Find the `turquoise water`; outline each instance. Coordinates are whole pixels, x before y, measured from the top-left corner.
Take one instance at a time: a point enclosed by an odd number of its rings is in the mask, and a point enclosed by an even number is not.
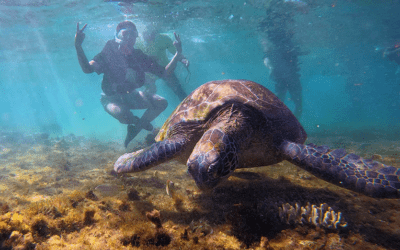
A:
[[[164,32],[175,31],[181,34],[184,53],[190,61],[191,80],[184,87],[188,93],[207,81],[230,78],[253,80],[274,91],[274,83],[263,63],[263,53],[260,43],[260,33],[257,28],[266,12],[262,5],[272,1],[233,1],[226,5],[218,1],[167,1],[163,5],[156,2],[128,4],[129,9],[115,3],[96,1],[4,1],[0,3],[1,17],[0,22],[1,70],[0,74],[2,97],[0,101],[1,127],[33,132],[55,127],[55,133],[83,135],[105,140],[122,140],[126,128],[104,112],[99,102],[101,76],[94,74],[86,75],[80,70],[73,45],[76,23],[88,23],[83,47],[89,60],[100,51],[107,40],[112,38],[117,23],[126,19],[134,21],[141,32],[147,22],[154,21],[163,22]],[[396,64],[382,58],[383,48],[394,44],[400,39],[396,14],[399,7],[399,1],[389,1],[379,4],[368,4],[364,1],[305,1],[308,5],[306,10],[300,9],[294,4],[293,30],[295,44],[309,54],[299,57],[304,110],[301,121],[307,131],[334,130],[378,129],[397,134],[400,114],[399,103],[400,87]],[[153,123],[159,127],[176,106],[180,102],[168,88],[159,83],[159,93],[169,101],[168,109]],[[182,83],[184,83],[187,72],[180,64],[176,71]],[[287,94],[285,102],[290,108],[294,107]],[[347,83],[351,77],[353,82]]]

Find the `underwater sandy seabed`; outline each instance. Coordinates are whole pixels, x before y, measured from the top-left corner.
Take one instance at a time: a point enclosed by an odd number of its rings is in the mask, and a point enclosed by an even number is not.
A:
[[[400,201],[396,199],[376,199],[344,189],[319,179],[286,161],[272,166],[237,170],[230,178],[208,194],[200,192],[186,171],[186,166],[173,161],[163,164],[144,172],[115,177],[112,172],[114,162],[125,150],[120,143],[106,143],[71,135],[55,139],[50,138],[45,134],[26,135],[14,132],[2,131],[0,145],[0,249],[400,249]],[[337,148],[341,147],[367,158],[372,158],[396,167],[400,166],[400,141],[385,137],[376,132],[367,136],[362,133],[345,136],[324,134],[310,136],[307,142]],[[279,217],[279,207],[286,203],[303,206],[314,204],[318,207],[324,203],[341,215],[347,226],[343,227],[344,223],[336,229],[321,224],[290,222]],[[131,145],[139,149],[151,141],[150,137],[139,145]],[[168,184],[169,195],[165,192]]]

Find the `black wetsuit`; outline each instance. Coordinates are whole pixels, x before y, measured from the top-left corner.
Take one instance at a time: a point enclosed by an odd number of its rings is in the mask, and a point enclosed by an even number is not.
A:
[[[98,74],[104,73],[102,84],[102,89],[105,94],[110,95],[127,93],[143,86],[145,82],[145,72],[149,72],[162,78],[165,68],[159,65],[155,60],[138,49],[134,49],[130,55],[125,55],[118,50],[119,44],[113,40],[109,40],[101,52],[94,57],[93,60],[100,65],[100,70]],[[134,73],[134,79],[127,79],[127,69],[132,69]]]
[[[132,114],[131,109],[146,109],[141,119],[143,123],[149,123],[157,117],[168,105],[167,101],[162,97],[155,94],[149,94],[135,90],[145,84],[145,71],[161,77],[164,75],[165,68],[161,66],[152,58],[148,56],[138,49],[134,49],[131,54],[126,55],[119,50],[119,44],[113,40],[109,40],[101,52],[92,59],[99,65],[99,69],[95,72],[99,74],[104,73],[102,84],[102,89],[104,93],[101,99],[101,103],[106,111],[115,118],[124,124],[134,124],[139,119]]]

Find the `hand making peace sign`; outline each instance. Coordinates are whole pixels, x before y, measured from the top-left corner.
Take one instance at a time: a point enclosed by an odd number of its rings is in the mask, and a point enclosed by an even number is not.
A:
[[[82,28],[83,29],[79,29],[79,23],[77,23],[77,29],[75,37],[75,46],[81,46],[85,38],[85,34],[83,32],[87,25],[86,23]]]

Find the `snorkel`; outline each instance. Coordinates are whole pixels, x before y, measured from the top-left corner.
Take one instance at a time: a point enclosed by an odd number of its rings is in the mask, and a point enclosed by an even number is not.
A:
[[[115,42],[119,44],[118,49],[123,52],[121,53],[127,54],[131,54],[133,50],[133,47],[136,41],[137,36],[138,38],[138,33],[136,27],[132,22],[128,21],[125,21],[118,24],[115,35]]]

